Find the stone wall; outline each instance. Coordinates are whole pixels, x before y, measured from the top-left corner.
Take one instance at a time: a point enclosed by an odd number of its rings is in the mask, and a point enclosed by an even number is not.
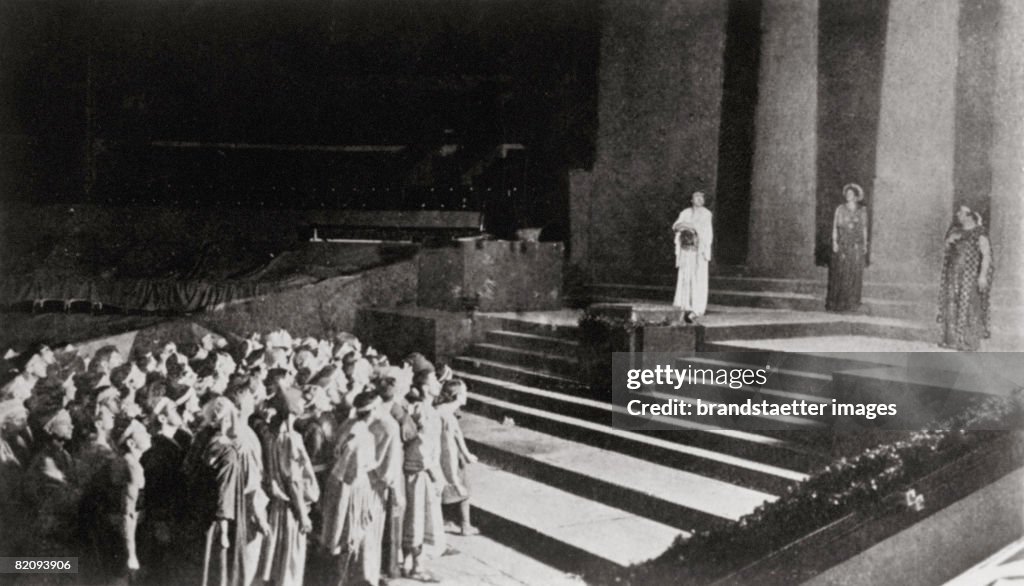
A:
[[[424,307],[457,311],[471,307],[485,312],[506,311],[551,310],[561,308],[564,246],[559,242],[494,241],[479,240],[460,242],[453,246],[420,250],[419,265],[418,305]]]
[[[946,582],[1020,537],[1024,527],[1020,512],[1024,502],[1024,493],[1021,489],[1024,472],[1017,471],[1009,475],[901,532],[807,582],[811,586],[836,586],[848,584],[898,584],[909,586],[940,584]]]
[[[592,279],[634,276],[672,266],[672,235],[669,227],[677,214],[689,203],[689,194],[698,189],[715,194],[722,87],[722,64],[728,3],[717,0],[607,0],[603,5],[599,84],[599,124],[596,160],[591,179],[573,177],[570,199],[573,261],[585,265]]]
[[[352,277],[347,276],[330,278],[312,285],[288,290],[198,314],[194,317],[195,321],[214,331],[245,336],[255,331],[264,332],[284,328],[294,336],[325,337],[340,331],[353,331],[356,326],[356,315],[359,308],[376,307],[390,307],[415,303],[417,284],[416,260],[415,259],[369,270]]]

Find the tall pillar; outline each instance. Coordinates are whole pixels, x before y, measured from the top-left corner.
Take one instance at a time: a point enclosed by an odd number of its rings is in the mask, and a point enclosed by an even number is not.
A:
[[[757,109],[748,265],[753,273],[784,277],[814,277],[824,273],[814,265],[817,117],[818,0],[764,0],[762,16],[762,39],[758,104]]]
[[[990,234],[997,273],[995,278],[992,302],[993,348],[1024,350],[1024,39],[1024,3],[1017,0],[1002,0],[996,44],[996,85],[993,103],[994,115],[993,143],[991,152],[992,182],[990,221]]]
[[[605,0],[602,4],[602,25],[599,79],[597,155],[591,178],[581,174],[572,180],[570,197],[574,249],[580,247],[587,252],[585,261],[573,250],[574,260],[589,264],[591,280],[631,278],[674,272],[671,225],[692,191],[702,189],[714,195],[717,170],[722,82],[722,67],[728,3],[720,0]]]
[[[942,240],[949,224],[953,198],[953,164],[954,158],[959,6],[957,2],[936,2],[932,0],[890,0],[873,195],[871,265],[866,274],[866,280],[881,281],[934,283],[938,279],[943,249]]]

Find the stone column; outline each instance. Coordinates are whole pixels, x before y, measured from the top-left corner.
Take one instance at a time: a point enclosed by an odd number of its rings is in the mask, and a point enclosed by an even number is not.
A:
[[[865,281],[936,283],[941,266],[942,239],[949,224],[953,198],[953,169],[955,138],[955,95],[957,75],[958,25],[959,8],[957,2],[926,0],[890,0],[877,154],[871,250],[872,265],[866,272]]]
[[[815,202],[816,176],[818,0],[765,0],[763,5],[759,97],[757,112],[748,265],[753,273],[782,277],[821,277],[825,271],[814,266]]]
[[[686,204],[690,193],[698,188],[714,193],[717,171],[718,139],[722,90],[722,67],[728,3],[720,0],[607,0],[602,3],[602,30],[599,79],[597,155],[592,177],[574,177],[571,187],[571,210],[573,237],[573,262],[590,264],[592,279],[636,279],[673,272],[671,223]]]
[[[1024,351],[1024,3],[1019,0],[1003,0],[999,22],[996,59],[996,87],[994,101],[994,133],[991,157],[993,186],[991,196],[990,225],[989,229],[997,271],[992,299],[993,348]]]

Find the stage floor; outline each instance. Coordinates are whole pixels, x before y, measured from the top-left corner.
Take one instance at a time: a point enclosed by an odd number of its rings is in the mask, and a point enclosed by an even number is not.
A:
[[[902,340],[867,336],[811,336],[804,337],[765,339],[738,339],[717,343],[721,346],[734,346],[784,352],[797,352],[805,354],[826,356],[830,353],[844,353],[853,352],[873,354],[919,352],[956,352],[927,342]]]
[[[837,314],[825,312],[816,312],[717,305],[709,305],[706,314],[699,319],[699,323],[708,327],[792,323],[860,323],[904,327],[920,327],[920,322],[854,314]],[[584,310],[570,309],[547,311],[513,312],[486,313],[481,315],[555,325],[576,325]],[[671,305],[647,302],[630,303],[636,309],[653,311],[670,309]]]

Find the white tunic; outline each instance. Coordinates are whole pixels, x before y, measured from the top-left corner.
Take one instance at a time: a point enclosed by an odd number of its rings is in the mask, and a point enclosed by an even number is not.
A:
[[[689,207],[682,211],[673,226],[675,245],[676,266],[678,270],[677,283],[673,305],[681,308],[685,311],[692,311],[698,315],[703,315],[706,310],[708,294],[708,264],[710,260],[713,236],[711,211],[704,207],[697,208]],[[697,235],[696,248],[682,247],[680,233],[688,229],[694,230]]]

